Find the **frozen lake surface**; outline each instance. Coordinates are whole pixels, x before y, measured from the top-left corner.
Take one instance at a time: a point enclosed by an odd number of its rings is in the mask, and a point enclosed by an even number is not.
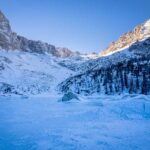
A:
[[[39,98],[34,97],[30,98],[4,97],[0,97],[0,150],[93,150],[150,150],[150,96],[144,96],[140,95],[136,96],[131,96],[127,95],[125,96],[108,96],[82,97],[81,101],[61,102],[58,101],[59,97]]]

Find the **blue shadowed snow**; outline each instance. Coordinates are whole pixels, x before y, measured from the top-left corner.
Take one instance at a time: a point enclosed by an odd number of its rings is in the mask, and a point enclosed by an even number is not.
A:
[[[38,97],[26,98],[22,99],[18,97],[0,97],[0,150],[89,150],[93,149],[98,150],[148,150],[150,147],[150,96],[140,96],[142,95],[131,97],[127,95],[125,96],[108,96],[82,97],[81,101],[65,102],[58,102],[59,97],[43,98]]]

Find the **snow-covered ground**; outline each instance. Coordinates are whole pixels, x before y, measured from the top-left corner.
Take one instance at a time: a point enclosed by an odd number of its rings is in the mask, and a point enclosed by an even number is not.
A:
[[[125,95],[123,96],[100,96],[82,97],[80,101],[60,102],[60,96],[50,97],[32,97],[28,98],[12,97],[0,97],[0,150],[92,150],[90,149],[99,150],[149,150],[150,146],[150,96],[134,95]]]
[[[7,84],[13,87],[11,92],[13,93],[13,90],[20,94],[25,95],[30,95],[44,93],[53,93],[53,92],[58,84],[67,78],[71,75],[75,74],[74,73],[73,71],[67,68],[60,65],[58,64],[62,61],[59,58],[52,56],[49,54],[44,54],[30,53],[19,51],[9,51],[1,50],[0,53],[0,89],[5,87],[4,86],[3,84]],[[0,94],[2,94],[4,90],[0,90]]]

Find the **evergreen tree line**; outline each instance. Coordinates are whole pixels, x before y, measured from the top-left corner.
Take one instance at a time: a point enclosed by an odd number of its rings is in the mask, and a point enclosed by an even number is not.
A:
[[[127,61],[120,62],[116,64],[106,68],[101,68],[98,70],[92,70],[85,73],[70,78],[64,82],[59,86],[61,91],[63,92],[72,91],[79,94],[83,93],[84,94],[91,94],[95,93],[104,94],[118,94],[125,93],[136,94],[134,93],[142,94],[146,94],[144,95],[150,94],[150,56],[143,56],[139,58],[135,58]]]

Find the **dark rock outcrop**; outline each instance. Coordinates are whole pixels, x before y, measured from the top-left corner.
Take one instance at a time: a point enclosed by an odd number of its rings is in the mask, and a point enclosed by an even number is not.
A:
[[[70,101],[74,99],[79,100],[79,99],[76,94],[75,94],[71,92],[67,92],[69,93],[65,93],[61,100],[61,101],[65,102]]]
[[[20,50],[28,52],[41,53],[49,53],[57,57],[69,57],[74,54],[73,53],[72,51],[66,48],[57,48],[54,46],[50,44],[44,42],[31,40],[28,39],[19,35],[11,30],[11,28],[10,24],[8,20],[2,12],[0,10],[0,47],[1,49],[10,50]]]
[[[8,20],[0,10],[0,47],[4,49],[10,49],[12,45],[12,33],[10,25]]]

